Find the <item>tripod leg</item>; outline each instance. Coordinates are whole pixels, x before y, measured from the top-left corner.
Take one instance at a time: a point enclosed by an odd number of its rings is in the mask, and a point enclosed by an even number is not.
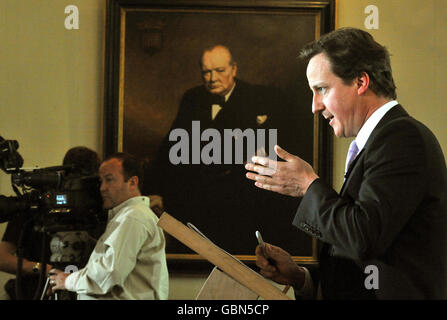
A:
[[[42,293],[40,300],[44,300],[45,295],[48,288],[49,283],[50,279],[48,276]]]

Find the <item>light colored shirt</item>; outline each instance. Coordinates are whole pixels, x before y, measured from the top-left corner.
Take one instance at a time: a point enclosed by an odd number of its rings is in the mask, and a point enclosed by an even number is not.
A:
[[[169,281],[165,252],[165,240],[163,232],[157,225],[158,219],[149,207],[149,197],[139,196],[125,201],[108,212],[108,221],[105,232],[98,241],[85,268],[71,274],[65,280],[66,290],[78,292],[78,300],[97,299],[168,299]]]
[[[363,149],[370,135],[379,122],[388,111],[393,107],[399,103],[395,100],[394,100],[387,103],[381,107],[376,110],[367,120],[362,127],[358,133],[355,139],[359,152]]]

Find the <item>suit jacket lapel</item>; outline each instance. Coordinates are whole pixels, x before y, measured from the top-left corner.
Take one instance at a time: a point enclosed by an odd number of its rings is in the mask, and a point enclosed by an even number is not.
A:
[[[371,141],[373,141],[375,137],[380,130],[385,124],[398,118],[404,117],[408,117],[409,115],[408,114],[401,105],[397,105],[390,110],[389,110],[379,122],[372,132],[365,145],[364,148],[365,149],[370,145]]]
[[[345,187],[349,181],[349,177],[354,168],[356,164],[360,159],[363,155],[364,151],[367,149],[370,144],[374,139],[378,131],[388,122],[398,118],[403,117],[409,116],[408,114],[401,105],[397,105],[388,111],[378,123],[377,125],[371,133],[364,147],[350,165],[345,175],[345,179],[339,194],[343,194]]]
[[[217,115],[213,121],[214,126],[218,128],[237,128],[243,126],[243,123],[241,123],[241,118],[244,111],[245,110],[241,110],[244,105],[243,93],[247,91],[245,84],[241,81],[236,79],[236,86],[228,99],[223,107]],[[249,104],[249,101],[246,102]]]

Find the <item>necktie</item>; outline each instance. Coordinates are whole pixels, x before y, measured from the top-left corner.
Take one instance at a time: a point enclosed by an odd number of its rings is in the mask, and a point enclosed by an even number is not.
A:
[[[345,174],[347,173],[349,166],[358,154],[359,150],[355,141],[354,139],[350,144],[346,160],[345,170]]]

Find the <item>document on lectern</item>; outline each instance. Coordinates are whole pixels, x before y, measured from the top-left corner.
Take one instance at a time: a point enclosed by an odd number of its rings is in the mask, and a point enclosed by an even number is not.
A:
[[[261,275],[250,268],[238,259],[233,256],[216,245],[191,224],[187,226],[170,215],[166,212],[161,215],[158,225],[168,233],[219,268],[223,272],[235,280],[261,297],[266,300],[290,300],[290,298]]]

